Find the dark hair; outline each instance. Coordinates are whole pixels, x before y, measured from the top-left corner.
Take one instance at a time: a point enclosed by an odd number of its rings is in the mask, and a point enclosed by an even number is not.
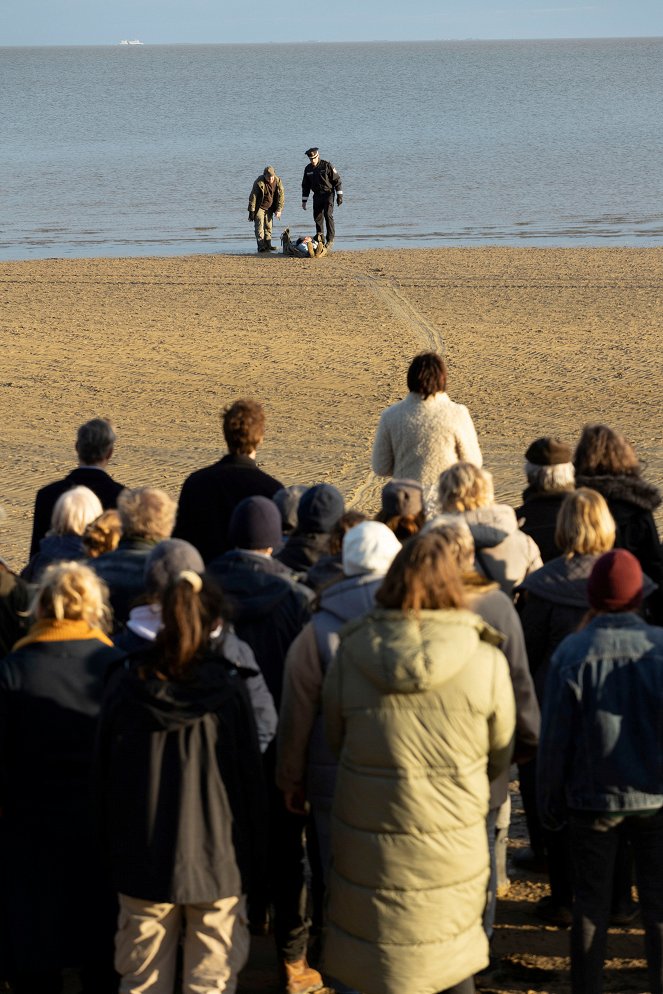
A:
[[[86,465],[94,465],[108,458],[116,440],[116,436],[111,424],[107,419],[95,418],[80,426],[77,433],[76,450],[81,462]]]
[[[419,533],[426,521],[425,511],[422,509],[414,515],[391,515],[383,510],[379,511],[374,520],[385,524],[395,535],[401,542],[405,541],[415,535]]]
[[[369,519],[367,515],[358,510],[351,509],[343,513],[331,529],[329,537],[329,553],[333,555],[341,554],[343,538],[347,532],[357,525]]]
[[[602,424],[586,424],[583,430],[575,451],[573,460],[576,476],[609,475],[621,475],[640,476],[640,465],[633,448],[622,434]]]
[[[211,633],[220,621],[229,617],[229,607],[220,589],[215,582],[205,575],[201,577],[192,571],[184,571],[179,578],[168,586],[162,595],[162,625],[155,642],[159,675],[176,682],[186,680],[191,668],[204,652]]]
[[[222,417],[223,431],[228,450],[231,455],[248,454],[254,451],[263,440],[265,429],[265,419],[263,407],[259,402],[249,399],[239,399],[223,411]]]
[[[421,395],[424,399],[435,394],[446,390],[447,376],[447,367],[445,361],[439,354],[432,352],[427,352],[416,355],[410,365],[407,375],[407,386],[410,391]]]
[[[404,612],[412,611],[416,614],[425,609],[462,608],[466,606],[462,578],[453,553],[448,543],[439,535],[432,531],[414,537],[408,541],[394,559],[375,598],[377,603],[384,608],[400,609]]]

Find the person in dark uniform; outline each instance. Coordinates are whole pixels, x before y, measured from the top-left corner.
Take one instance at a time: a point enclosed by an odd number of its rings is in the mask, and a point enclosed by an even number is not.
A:
[[[302,184],[302,208],[306,210],[309,193],[313,190],[313,211],[317,235],[323,236],[323,219],[326,226],[326,246],[328,250],[333,246],[335,231],[333,212],[335,195],[337,206],[341,205],[343,201],[341,178],[334,166],[328,161],[320,159],[318,148],[312,147],[305,152],[311,162],[305,169]]]

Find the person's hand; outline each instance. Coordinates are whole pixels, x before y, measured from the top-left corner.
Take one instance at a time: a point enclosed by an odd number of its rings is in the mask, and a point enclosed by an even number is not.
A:
[[[255,212],[251,211],[249,211],[248,216],[248,220],[250,221],[254,221],[255,217]]]
[[[307,208],[307,200],[302,199],[302,209],[306,210]]]
[[[276,212],[274,216],[278,219],[280,219],[281,215],[281,212],[279,211],[277,212]]]
[[[304,815],[309,813],[309,806],[305,796],[305,792],[303,787],[299,787],[292,789],[284,790],[284,799],[287,810],[294,814]]]
[[[343,202],[343,196],[342,194],[338,194],[337,197],[337,206],[341,206]]]

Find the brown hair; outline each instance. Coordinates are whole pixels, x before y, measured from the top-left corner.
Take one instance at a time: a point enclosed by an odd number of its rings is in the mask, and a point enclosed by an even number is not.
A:
[[[229,608],[219,587],[209,578],[186,569],[179,575],[178,579],[167,587],[162,597],[162,625],[155,642],[158,659],[158,675],[176,682],[186,680],[194,664],[203,654],[212,632],[222,619],[229,618]]]
[[[573,460],[576,476],[591,475],[640,475],[640,465],[633,448],[622,434],[603,424],[588,424],[584,427],[575,451]]]
[[[414,357],[407,372],[407,386],[410,391],[421,395],[424,399],[435,394],[446,390],[447,376],[447,367],[445,361],[439,354],[432,352],[424,352]]]
[[[385,608],[400,609],[404,612],[412,611],[416,614],[425,609],[464,608],[466,604],[460,572],[448,543],[434,532],[418,535],[408,541],[394,559],[376,596],[376,603]]]
[[[363,522],[369,520],[367,515],[358,510],[350,509],[343,514],[334,525],[330,533],[329,540],[329,553],[332,555],[337,555],[341,553],[342,549],[343,536],[354,527]]]
[[[615,522],[603,496],[590,488],[582,487],[570,493],[564,498],[557,516],[555,534],[555,544],[568,559],[575,555],[604,553],[613,548],[616,530]]]
[[[101,514],[85,528],[82,539],[84,548],[90,558],[96,558],[105,553],[113,551],[117,548],[122,532],[119,512],[115,509],[108,509]]]
[[[395,535],[402,542],[419,533],[426,521],[425,511],[422,509],[414,515],[390,515],[383,510],[379,511],[374,520],[385,524]]]
[[[263,407],[259,402],[249,399],[239,399],[223,411],[222,418],[223,432],[228,450],[231,455],[248,454],[252,453],[263,440],[265,431],[265,417]]]

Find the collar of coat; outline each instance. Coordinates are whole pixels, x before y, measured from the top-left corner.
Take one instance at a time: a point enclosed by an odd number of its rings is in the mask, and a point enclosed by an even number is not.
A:
[[[95,639],[109,646],[113,645],[112,641],[101,629],[91,626],[85,621],[81,619],[76,620],[66,619],[59,619],[38,619],[32,626],[28,634],[14,645],[14,650],[33,643],[90,640]]]

